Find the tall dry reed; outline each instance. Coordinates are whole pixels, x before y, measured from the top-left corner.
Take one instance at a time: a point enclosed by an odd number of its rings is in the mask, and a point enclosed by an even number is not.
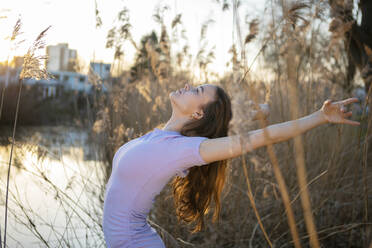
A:
[[[47,78],[47,74],[46,70],[40,67],[42,60],[46,58],[45,56],[36,55],[35,52],[41,49],[45,48],[45,44],[44,40],[47,30],[51,27],[48,27],[39,34],[32,45],[28,50],[24,58],[24,62],[22,68],[19,78],[19,88],[16,107],[15,114],[15,118],[13,128],[11,149],[10,153],[8,169],[7,176],[6,191],[5,204],[5,208],[4,239],[4,247],[6,247],[7,228],[8,206],[9,181],[10,177],[10,173],[12,162],[13,150],[15,142],[15,138],[18,116],[20,99],[23,79],[28,78],[34,78],[36,79]],[[13,30],[13,34],[11,38],[11,41],[15,40],[20,33],[21,23],[20,19],[18,19],[15,26]],[[6,90],[4,88],[3,92]],[[1,241],[0,244],[1,247]]]

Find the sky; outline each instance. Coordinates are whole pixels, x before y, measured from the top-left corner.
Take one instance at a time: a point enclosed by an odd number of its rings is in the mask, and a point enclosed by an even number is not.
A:
[[[166,5],[170,8],[165,14],[165,23],[170,24],[175,16],[179,13],[183,14],[181,19],[186,32],[191,54],[195,55],[200,45],[200,29],[203,23],[209,19],[215,20],[209,27],[207,34],[208,44],[207,49],[215,48],[215,61],[210,65],[210,69],[221,74],[226,70],[226,63],[231,56],[228,52],[233,42],[237,45],[237,40],[233,36],[233,15],[231,9],[223,12],[220,4],[216,4],[216,0],[146,0],[112,0],[108,1],[97,0],[97,4],[103,24],[101,28],[95,29],[95,0],[11,0],[2,0],[0,11],[0,61],[5,61],[9,53],[8,42],[4,38],[10,35],[18,17],[22,19],[22,39],[27,40],[17,50],[17,56],[25,53],[32,42],[40,32],[50,25],[52,26],[48,32],[45,40],[47,45],[55,45],[59,43],[68,43],[69,48],[77,50],[78,56],[82,58],[87,65],[92,60],[100,62],[113,63],[113,50],[105,48],[107,32],[113,25],[118,12],[125,6],[129,9],[130,22],[132,26],[131,31],[134,39],[138,44],[142,36],[149,33],[153,30],[160,34],[160,25],[155,22],[153,16],[156,7]],[[249,12],[249,20],[263,15],[265,1],[255,0],[243,1],[239,11],[241,22],[243,27],[245,14]],[[124,48],[124,66],[129,66],[134,58],[135,51],[130,43],[125,43]],[[252,47],[247,49],[253,58],[257,48]],[[179,49],[182,44],[174,44],[172,49]],[[249,31],[246,27],[247,31],[243,30],[243,34]]]

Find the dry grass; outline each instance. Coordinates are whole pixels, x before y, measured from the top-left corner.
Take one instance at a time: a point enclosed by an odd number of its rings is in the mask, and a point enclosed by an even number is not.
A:
[[[158,198],[150,216],[151,221],[157,225],[159,232],[163,234],[170,247],[175,247],[174,242],[178,240],[178,247],[264,247],[270,245],[277,247],[304,246],[334,246],[347,247],[351,245],[362,247],[368,240],[367,232],[371,225],[362,218],[365,207],[363,174],[370,178],[368,168],[363,170],[361,157],[363,141],[358,136],[360,130],[349,126],[326,125],[293,140],[269,147],[266,154],[265,149],[261,149],[232,160],[230,182],[227,188],[219,225],[208,224],[206,230],[193,236],[188,233],[188,228],[178,223],[172,206],[170,189],[167,187]],[[240,133],[269,124],[250,121],[251,100],[258,102],[268,102],[272,108],[269,123],[275,123],[299,117],[317,110],[326,98],[340,99],[346,97],[340,85],[333,82],[343,80],[342,64],[334,63],[332,58],[334,50],[326,51],[327,46],[320,45],[325,42],[334,42],[334,38],[326,37],[314,26],[315,19],[321,17],[319,13],[313,13],[306,3],[288,7],[287,15],[283,15],[288,21],[277,20],[266,30],[262,41],[264,45],[257,56],[266,58],[266,63],[272,66],[277,79],[270,82],[254,79],[241,61],[238,52],[234,55],[231,62],[237,71],[213,82],[225,88],[232,97],[234,112],[231,134]],[[133,82],[136,86],[123,85],[132,90],[130,95],[113,97],[111,104],[115,107],[115,101],[126,101],[122,109],[107,115],[113,117],[108,120],[114,120],[128,128],[134,127],[134,137],[139,136],[156,126],[165,122],[170,115],[167,100],[168,91],[183,85],[180,74],[172,73],[166,79],[173,88],[162,87],[161,80],[150,80],[147,76]],[[141,106],[140,113],[148,113],[144,122],[138,121],[144,115],[133,117],[133,107],[137,108]],[[151,109],[167,113],[160,118],[152,115]],[[257,32],[257,23],[251,23],[251,34]],[[131,138],[122,138],[118,144],[122,144]],[[249,32],[245,41],[251,42],[251,36]],[[107,150],[113,155],[114,147]],[[366,126],[362,125],[361,129],[364,133]],[[129,123],[137,121],[136,126]],[[244,189],[248,183],[248,191]],[[323,54],[329,54],[325,59]],[[110,107],[105,109],[110,112]]]
[[[255,76],[251,72],[252,65],[247,66],[245,57],[234,43],[232,47],[231,72],[216,80],[211,80],[208,65],[213,59],[213,52],[203,48],[199,51],[195,61],[188,61],[187,66],[179,57],[188,57],[187,45],[175,53],[178,60],[171,57],[172,43],[160,12],[158,17],[161,30],[158,42],[148,39],[138,46],[137,65],[146,64],[135,68],[137,73],[123,72],[119,83],[109,85],[109,95],[96,93],[93,112],[99,113],[92,121],[91,129],[100,159],[106,161],[104,171],[106,178],[91,190],[100,193],[99,197],[102,205],[104,187],[111,172],[111,161],[116,150],[123,144],[166,122],[170,115],[169,92],[183,86],[185,82],[193,82],[192,65],[200,67],[203,82],[210,82],[222,86],[232,98],[233,112],[230,134],[242,133],[268,125],[296,118],[317,111],[326,98],[337,99],[348,97],[338,82],[345,80],[345,61],[334,59],[343,55],[335,36],[324,35],[321,30],[328,25],[319,11],[320,3],[314,6],[301,3],[290,6],[282,6],[282,13],[276,14],[273,10],[279,7],[274,5],[269,25],[261,28],[262,24],[254,19],[247,26],[247,31],[245,35],[236,19],[233,25],[244,34],[239,34],[241,48],[255,41],[260,45],[256,57],[264,61],[264,67],[269,67],[275,78],[271,80]],[[365,144],[371,140],[366,134],[369,127],[360,116],[353,116],[363,122],[360,128],[329,124],[312,130],[296,139],[253,151],[230,161],[230,173],[224,196],[220,221],[217,225],[207,222],[205,230],[193,235],[189,233],[190,228],[177,222],[171,196],[171,190],[168,185],[158,197],[148,219],[162,236],[168,247],[364,247],[370,245],[372,224],[367,217],[370,208],[371,168],[367,166]],[[260,120],[255,122],[251,120],[254,105],[263,102],[270,104],[271,114],[267,122]],[[75,199],[71,199],[59,189],[51,186],[58,194],[61,205],[75,209],[83,207]],[[95,205],[96,215],[89,212],[89,219],[97,229],[101,217],[100,206]],[[65,210],[69,219],[76,215],[87,228],[91,225],[75,213]],[[176,15],[170,29],[176,28],[181,23],[181,15]],[[71,243],[63,234],[55,232],[56,237],[60,237],[66,246]],[[225,0],[222,5],[224,11],[230,7]],[[235,1],[232,11],[236,11],[239,7]],[[201,34],[205,34],[206,24],[202,26]],[[126,35],[130,37],[130,30],[127,24]],[[52,185],[49,179],[44,178],[46,183]],[[101,239],[100,230],[96,230]],[[94,74],[94,81],[99,82]]]
[[[275,247],[330,246],[347,247],[351,245],[361,248],[368,238],[366,231],[371,224],[363,220],[364,204],[363,184],[362,149],[363,141],[358,138],[359,130],[349,126],[327,125],[311,131],[298,139],[268,147],[267,152],[263,148],[231,161],[231,175],[226,191],[219,225],[207,224],[207,229],[195,235],[190,235],[189,228],[177,222],[172,203],[170,188],[166,187],[158,198],[149,217],[170,247],[264,247],[271,245]],[[251,101],[268,102],[271,108],[269,123],[277,123],[315,112],[327,98],[340,99],[345,97],[341,87],[333,82],[344,79],[338,68],[330,70],[323,64],[332,62],[332,57],[326,62],[322,53],[332,54],[316,44],[324,42],[326,38],[315,29],[311,29],[312,37],[308,37],[308,30],[303,25],[293,26],[294,18],[288,28],[284,25],[272,25],[276,30],[266,30],[269,35],[262,40],[267,63],[271,64],[271,55],[280,61],[272,64],[277,79],[271,82],[251,78],[248,68],[241,67],[238,53],[231,63],[240,64],[235,68],[243,68],[242,72],[228,74],[214,83],[223,86],[232,97],[234,114],[230,134],[245,132],[269,124],[250,121]],[[109,162],[117,147],[134,137],[139,136],[165,122],[170,115],[168,96],[169,91],[182,86],[186,78],[175,72],[164,78],[144,76],[131,84],[123,83],[112,90],[112,96],[102,108],[105,117],[98,120],[102,128],[100,137],[105,136],[108,147],[105,154]],[[313,22],[304,17],[299,19],[308,26]],[[124,133],[132,127],[131,137],[127,137]],[[291,32],[294,36],[294,43],[288,38]],[[293,30],[279,36],[286,28]],[[298,8],[292,11],[299,18]],[[277,40],[271,39],[275,33]],[[295,71],[287,70],[292,66]],[[297,66],[292,65],[295,60]],[[366,127],[362,125],[364,132]]]

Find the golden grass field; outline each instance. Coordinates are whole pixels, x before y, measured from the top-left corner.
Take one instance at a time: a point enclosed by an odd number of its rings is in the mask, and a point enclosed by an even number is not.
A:
[[[229,135],[241,133],[301,117],[318,110],[326,99],[340,100],[353,96],[353,90],[345,89],[346,71],[345,51],[341,36],[347,27],[342,27],[333,32],[328,32],[329,18],[323,10],[327,3],[313,1],[309,4],[297,3],[287,6],[280,3],[267,1],[272,16],[265,16],[265,22],[252,18],[245,25],[234,21],[235,29],[242,30],[236,45],[232,43],[227,65],[229,72],[219,78],[210,71],[208,65],[214,58],[213,51],[201,49],[191,62],[187,47],[175,52],[169,37],[172,31],[181,21],[180,16],[176,16],[170,28],[160,21],[161,32],[147,35],[137,45],[137,56],[131,69],[118,71],[119,82],[104,82],[108,89],[108,95],[97,91],[89,106],[91,115],[89,121],[84,121],[97,155],[103,162],[104,178],[88,192],[101,202],[94,206],[95,212],[88,215],[96,229],[98,239],[103,240],[100,228],[104,190],[111,171],[111,162],[116,150],[126,142],[164,124],[170,116],[171,108],[168,96],[171,91],[181,88],[187,82],[198,84],[209,83],[219,85],[227,91],[232,100],[233,116]],[[367,102],[352,106],[353,119],[362,122],[359,127],[343,125],[326,124],[288,141],[255,150],[229,161],[229,177],[223,193],[222,208],[219,223],[206,222],[206,229],[193,235],[189,232],[191,228],[177,221],[173,203],[171,188],[167,186],[157,198],[148,220],[160,234],[168,247],[372,247],[371,193],[372,181],[370,139],[371,129],[366,111]],[[252,121],[252,112],[257,103],[267,103],[271,109],[267,120]],[[249,46],[257,47],[254,59],[247,59],[245,51]],[[63,191],[52,187],[52,191],[62,195],[59,199],[62,206],[71,200],[63,197]],[[204,35],[209,23],[201,26],[201,39],[208,40]],[[361,84],[361,78],[357,75],[354,79],[354,85]],[[97,86],[102,82],[91,75],[93,83]],[[131,40],[129,28],[122,34]],[[53,185],[47,178],[41,178],[42,183]],[[33,232],[41,240],[46,237]],[[199,73],[198,78],[194,73],[196,66]],[[65,238],[64,244],[68,247],[69,239]],[[253,71],[252,64],[259,64]],[[81,220],[88,230],[90,226]],[[76,209],[80,203],[74,202]],[[232,4],[231,9],[239,7]],[[45,239],[44,245],[49,246]],[[37,227],[31,226],[34,231]]]

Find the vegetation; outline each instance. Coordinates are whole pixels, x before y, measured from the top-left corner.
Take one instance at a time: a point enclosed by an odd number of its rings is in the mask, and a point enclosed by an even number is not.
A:
[[[233,119],[230,130],[231,135],[300,117],[318,110],[326,98],[341,99],[348,97],[362,80],[365,86],[370,78],[350,72],[351,57],[347,37],[352,35],[346,19],[330,20],[330,11],[351,10],[350,16],[357,20],[357,7],[366,15],[366,1],[361,0],[359,6],[354,6],[352,1],[319,1],[311,0],[307,2],[267,1],[265,15],[262,19],[248,16],[245,23],[241,24],[238,13],[242,12],[242,2],[224,0],[211,3],[221,5],[221,11],[232,11],[234,15],[234,30],[237,36],[237,44],[231,44],[230,57],[228,64],[229,72],[217,79],[208,66],[214,59],[214,49],[209,50],[203,45],[194,57],[189,52],[187,41],[175,29],[182,29],[182,13],[176,14],[172,23],[163,23],[168,7],[161,7],[155,11],[154,18],[160,27],[160,34],[155,31],[144,35],[140,42],[136,43],[131,35],[130,12],[125,8],[119,12],[117,25],[108,32],[107,47],[115,48],[115,62],[119,65],[125,49],[123,41],[128,40],[138,51],[133,65],[129,71],[120,71],[120,81],[107,84],[109,94],[94,94],[91,112],[98,114],[89,119],[92,143],[96,145],[98,159],[104,161],[104,176],[99,184],[93,184],[87,193],[100,192],[98,197],[100,204],[94,203],[92,212],[87,211],[91,225],[75,212],[68,214],[69,219],[75,214],[85,228],[92,228],[102,242],[104,238],[99,232],[105,186],[111,172],[111,161],[117,149],[126,142],[164,124],[170,116],[169,92],[182,87],[185,82],[210,83],[222,86],[232,98],[233,110]],[[372,115],[366,111],[370,101],[370,88],[366,88],[367,98],[362,104],[353,106],[354,118],[361,122],[360,128],[329,124],[311,131],[293,140],[256,150],[229,161],[230,175],[224,193],[220,221],[217,225],[207,222],[205,230],[195,234],[190,234],[191,227],[178,223],[171,195],[171,189],[168,185],[158,197],[149,217],[149,221],[165,240],[166,247],[369,247],[372,240],[371,201],[371,168],[367,163],[371,159],[370,140]],[[59,188],[53,186],[50,190],[59,196],[61,206],[72,209],[85,208],[78,200],[72,200]],[[269,104],[271,112],[268,120],[252,121],[252,113],[257,105],[264,102]],[[208,19],[201,27],[201,44],[207,43],[206,31],[211,23]],[[253,62],[248,63],[247,52],[248,46],[258,46]],[[37,232],[38,225],[30,225],[36,235],[48,245],[47,239]],[[56,231],[55,236],[60,237],[67,246],[73,242]],[[370,44],[365,42],[365,55],[371,61]],[[187,43],[178,50],[172,41],[183,40]],[[200,81],[195,80],[195,66],[200,72]],[[54,185],[45,175],[41,180],[48,185]],[[252,65],[258,61],[262,62],[252,71]],[[368,68],[370,62],[355,66]],[[273,75],[269,80],[267,74]]]

